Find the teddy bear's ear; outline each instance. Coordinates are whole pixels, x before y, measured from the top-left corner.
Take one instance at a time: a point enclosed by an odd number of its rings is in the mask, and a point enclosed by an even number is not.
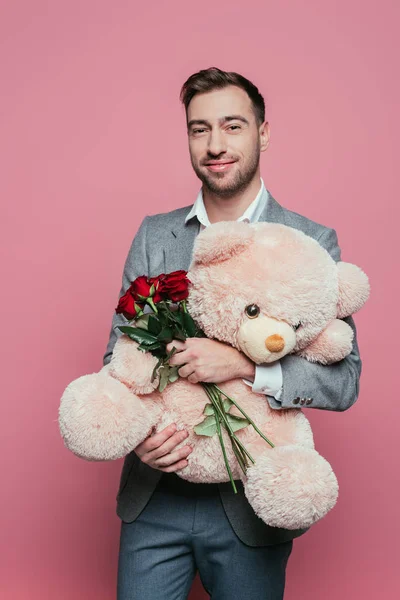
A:
[[[250,244],[254,236],[254,230],[248,223],[233,221],[217,222],[209,226],[198,235],[195,241],[193,253],[193,263],[207,264],[228,259],[232,256],[241,252]]]
[[[370,289],[369,279],[362,269],[355,265],[347,262],[340,261],[337,263],[339,284],[339,295],[337,307],[337,318],[343,318],[349,316],[361,309],[369,297]]]

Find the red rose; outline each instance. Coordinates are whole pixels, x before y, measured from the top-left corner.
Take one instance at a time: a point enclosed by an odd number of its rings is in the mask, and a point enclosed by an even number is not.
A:
[[[144,274],[134,280],[131,284],[129,289],[131,294],[135,297],[142,296],[146,298],[150,296],[150,291],[151,285],[148,280],[148,279]]]
[[[149,278],[144,275],[137,278],[132,283],[130,287],[130,292],[137,302],[143,301],[143,298],[147,298],[151,297],[154,303],[156,303],[162,300],[162,297],[158,290],[160,283],[160,281],[164,274],[162,274],[156,277]],[[154,286],[154,291],[151,290],[152,286]]]
[[[137,314],[135,306],[135,300],[131,293],[129,288],[127,291],[119,300],[118,306],[115,310],[117,314],[121,313],[129,320],[133,319]]]
[[[180,270],[169,273],[160,281],[160,290],[163,295],[174,302],[178,302],[183,300],[188,297],[188,287],[190,282],[187,277],[187,272],[183,270]]]

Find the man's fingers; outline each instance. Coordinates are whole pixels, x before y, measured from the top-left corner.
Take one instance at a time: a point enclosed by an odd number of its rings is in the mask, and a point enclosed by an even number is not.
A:
[[[153,467],[158,469],[168,467],[180,460],[184,460],[192,451],[192,447],[188,446],[184,446],[177,450],[159,458],[151,461],[146,461],[149,465]]]
[[[182,430],[175,433],[161,445],[157,448],[147,453],[146,460],[154,460],[163,456],[169,453],[176,448],[176,446],[188,437],[187,431]]]
[[[189,359],[187,350],[181,350],[174,354],[169,360],[169,364],[174,365],[182,365],[187,362],[188,362]]]
[[[175,347],[178,352],[179,352],[186,349],[186,347],[185,342],[184,342],[180,340],[171,340],[173,341],[169,343],[166,345],[166,349],[168,353],[169,352]]]
[[[140,444],[134,449],[137,455],[140,457],[159,447],[176,432],[176,424],[171,424],[161,431],[154,435],[148,437]]]
[[[185,364],[187,365],[182,366],[178,371],[179,376],[184,378],[190,376],[195,371],[194,367],[189,364]]]
[[[189,461],[185,460],[181,460],[174,464],[169,466],[170,467],[161,468],[158,470],[168,473],[175,472],[187,466]]]

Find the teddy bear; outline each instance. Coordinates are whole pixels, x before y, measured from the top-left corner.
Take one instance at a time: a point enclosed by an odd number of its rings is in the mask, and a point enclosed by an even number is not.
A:
[[[241,351],[257,364],[275,362],[290,353],[327,365],[345,358],[352,350],[353,330],[343,319],[359,310],[369,297],[369,279],[358,266],[342,261],[336,262],[318,242],[301,231],[282,224],[263,222],[252,224],[241,222],[221,222],[209,226],[197,236],[188,273],[190,282],[187,309],[207,337],[227,343]],[[88,460],[111,460],[124,457],[154,431],[159,431],[174,422],[178,428],[187,430],[190,436],[178,446],[190,444],[193,450],[188,458],[188,465],[176,473],[181,477],[194,483],[216,483],[229,481],[218,436],[197,435],[193,429],[203,421],[205,408],[209,401],[202,386],[180,378],[160,392],[153,371],[158,360],[150,353],[137,350],[139,345],[124,334],[117,339],[110,363],[96,373],[82,376],[68,385],[61,398],[59,413],[59,427],[66,446],[76,455]],[[234,379],[218,386],[235,400],[275,446],[271,446],[249,425],[235,433],[254,458],[245,473],[239,467],[224,429],[225,449],[234,479],[241,479],[246,497],[256,514],[270,526],[291,529],[307,528],[327,514],[334,506],[338,497],[338,482],[330,464],[316,451],[310,424],[301,408],[273,410],[264,395],[256,393],[241,379]],[[231,415],[242,416],[234,404],[228,409]]]

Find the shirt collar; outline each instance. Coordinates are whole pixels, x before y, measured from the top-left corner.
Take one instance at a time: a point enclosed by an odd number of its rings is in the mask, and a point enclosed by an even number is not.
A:
[[[260,178],[260,188],[256,197],[246,210],[237,220],[239,221],[243,221],[252,223],[257,222],[267,203],[269,195],[268,191],[266,189],[262,178]],[[202,228],[208,227],[210,224],[204,203],[202,189],[200,189],[195,202],[185,219],[185,223],[196,216]]]

